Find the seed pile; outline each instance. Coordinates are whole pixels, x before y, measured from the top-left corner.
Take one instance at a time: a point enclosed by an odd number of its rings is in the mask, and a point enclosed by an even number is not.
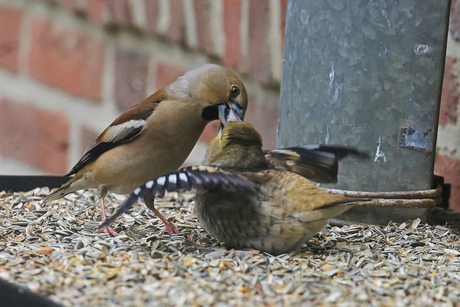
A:
[[[460,294],[460,236],[446,227],[424,225],[417,220],[399,224],[391,223],[385,227],[363,226],[326,227],[296,254],[273,256],[253,250],[228,250],[202,230],[193,214],[193,194],[172,194],[155,202],[162,213],[176,225],[181,234],[172,236],[162,232],[163,224],[142,204],[137,204],[131,214],[117,220],[114,225],[120,236],[112,238],[95,231],[100,222],[99,206],[94,191],[71,194],[56,202],[41,204],[41,200],[48,192],[47,187],[24,193],[0,193],[0,278],[23,285],[65,306],[192,306],[205,305],[232,306],[236,305],[267,306],[296,305],[303,303],[346,306],[369,305],[403,306],[407,305],[458,306]],[[122,204],[124,196],[111,195],[107,199],[108,215]]]

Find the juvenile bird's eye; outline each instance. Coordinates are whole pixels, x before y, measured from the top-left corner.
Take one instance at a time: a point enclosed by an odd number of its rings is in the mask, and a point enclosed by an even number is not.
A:
[[[239,90],[238,86],[233,85],[230,91],[230,93],[234,96],[238,96],[240,92],[240,88]]]

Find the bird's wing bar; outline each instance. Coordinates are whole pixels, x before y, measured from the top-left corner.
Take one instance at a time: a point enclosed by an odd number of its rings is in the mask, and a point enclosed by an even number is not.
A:
[[[103,131],[92,145],[86,150],[81,159],[80,159],[66,176],[69,176],[75,174],[87,165],[109,150],[135,138],[143,131],[146,121],[153,113],[155,109],[161,101],[167,99],[166,93],[161,90],[130,108],[116,119]]]
[[[106,141],[98,142],[94,142],[85,152],[81,158],[74,166],[69,173],[64,176],[70,176],[75,174],[88,164],[96,159],[104,153],[117,146],[122,143],[126,142],[132,139],[138,135],[142,131],[145,121],[137,121],[129,126],[124,124],[107,128],[113,130],[109,135],[110,136]]]
[[[111,224],[117,218],[124,213],[128,212],[139,198],[144,198],[154,196],[157,194],[164,194],[165,191],[171,192],[176,191],[184,191],[194,189],[199,190],[216,191],[220,190],[256,194],[257,190],[251,182],[247,178],[232,172],[223,170],[219,168],[210,166],[194,166],[184,168],[176,172],[161,176],[154,180],[149,181],[144,185],[138,188],[132,193],[128,197],[118,211],[99,227],[103,227]]]

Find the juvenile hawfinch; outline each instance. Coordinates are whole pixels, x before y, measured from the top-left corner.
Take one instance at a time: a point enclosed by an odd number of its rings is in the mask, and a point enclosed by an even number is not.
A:
[[[326,145],[311,144],[281,149],[263,151],[268,168],[289,171],[299,174],[310,180],[320,183],[336,183],[338,172],[338,162],[349,155],[362,159],[369,159],[369,155],[352,148],[334,145],[330,146]],[[213,165],[212,161],[218,154],[222,152],[225,140],[222,136],[223,126],[219,128],[219,134],[211,141],[201,165]],[[244,170],[247,164],[251,165],[254,161],[249,160],[236,163]]]
[[[150,181],[130,195],[121,208],[102,225],[109,225],[116,217],[129,210],[139,197],[146,199],[151,198],[157,193],[178,190],[196,189],[195,212],[203,228],[210,234],[232,248],[252,248],[273,254],[286,253],[297,249],[324,227],[328,220],[351,208],[360,199],[350,199],[340,195],[333,195],[320,188],[304,177],[288,170],[270,168],[269,164],[262,149],[262,140],[260,135],[249,123],[239,122],[230,122],[225,126],[221,139],[222,144],[221,149],[208,164],[213,166],[203,166],[183,169],[175,173],[165,175]]]
[[[46,201],[54,200],[77,190],[97,187],[97,194],[100,204],[102,221],[106,220],[104,199],[108,191],[124,194],[130,193],[136,188],[144,184],[149,180],[177,170],[187,158],[207,124],[211,121],[219,119],[221,125],[225,126],[228,120],[243,120],[247,106],[247,94],[244,85],[234,73],[223,67],[212,64],[207,64],[188,71],[175,81],[129,109],[112,122],[86,151],[82,157],[66,176],[74,175],[68,182],[47,197]],[[153,197],[146,204],[164,223],[168,232],[177,233],[172,223],[165,219],[154,207]],[[103,229],[109,235],[118,235],[112,227],[108,226]]]

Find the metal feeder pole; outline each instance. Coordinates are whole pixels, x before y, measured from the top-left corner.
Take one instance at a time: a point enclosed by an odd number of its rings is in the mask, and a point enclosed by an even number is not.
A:
[[[432,189],[438,118],[447,36],[450,4],[449,0],[373,0],[369,1],[351,0],[310,1],[302,0],[290,0],[288,4],[277,144],[278,148],[314,143],[349,145],[372,154],[372,160],[345,159],[340,165],[338,184],[326,187],[358,191],[370,191],[379,192],[427,190]],[[338,218],[376,224],[386,224],[390,220],[400,222],[418,217],[425,221],[428,209],[406,209],[354,208]]]

